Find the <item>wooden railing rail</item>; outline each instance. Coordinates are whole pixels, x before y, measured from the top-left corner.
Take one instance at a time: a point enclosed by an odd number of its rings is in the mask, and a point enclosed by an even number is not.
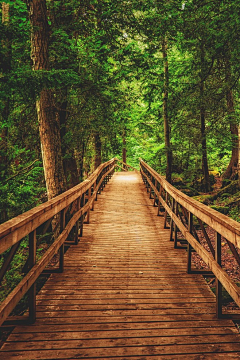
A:
[[[8,221],[0,226],[0,254],[3,254],[6,250],[11,249],[8,253],[4,255],[5,259],[0,274],[0,282],[5,274],[21,241],[28,236],[29,240],[29,254],[27,262],[24,267],[25,271],[25,275],[19,283],[0,305],[0,325],[5,321],[22,297],[28,292],[29,296],[29,321],[34,323],[36,316],[36,281],[54,256],[60,250],[58,271],[62,272],[64,268],[64,246],[66,243],[71,244],[77,244],[81,235],[84,221],[89,223],[90,210],[94,209],[94,202],[97,198],[97,194],[100,193],[112,175],[115,169],[117,159],[114,158],[99,166],[89,177],[89,178],[78,185],[53,199],[26,212]],[[54,240],[38,261],[36,256],[38,237],[47,231],[52,222],[56,225]]]
[[[240,305],[240,289],[234,281],[223,268],[221,263],[222,241],[226,241],[239,267],[240,264],[240,257],[238,251],[240,247],[240,224],[215,210],[191,198],[175,188],[147,164],[147,163],[140,159],[140,170],[143,180],[146,185],[147,189],[154,201],[154,206],[158,206],[158,215],[164,214],[164,223],[166,228],[168,221],[170,229],[170,238],[174,243],[174,248],[187,248],[188,253],[187,268],[188,273],[200,273],[207,276],[214,275],[216,280],[216,312],[218,317],[230,317],[239,318],[234,314],[223,314],[222,307],[222,285],[239,307]],[[192,269],[191,259],[193,250],[198,254],[208,267],[209,270],[200,270]],[[213,244],[210,239],[205,228],[208,226],[215,231],[215,243]],[[204,245],[201,239],[205,240]]]
[[[123,171],[129,171],[127,170],[135,171],[139,171],[136,168],[128,164],[117,158],[116,157],[116,161],[122,164],[120,165],[116,163],[116,166],[120,168]]]

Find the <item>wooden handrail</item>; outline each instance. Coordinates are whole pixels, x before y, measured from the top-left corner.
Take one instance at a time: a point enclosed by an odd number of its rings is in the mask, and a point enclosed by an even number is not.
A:
[[[203,260],[219,282],[222,284],[239,307],[240,305],[240,289],[221,266],[221,262],[218,255],[221,254],[221,241],[215,241],[215,256],[212,255],[212,247],[209,251],[204,248],[194,234],[192,227],[193,215],[207,225],[216,231],[216,238],[222,235],[232,246],[240,247],[240,224],[226,216],[191,198],[177,189],[168,182],[145,162],[140,158],[140,171],[145,182],[150,189],[150,197],[152,191],[154,195],[154,202],[158,201],[165,210],[165,214],[169,215],[175,225],[181,232],[188,244],[188,261],[190,261],[187,268],[191,269],[191,249],[192,247]],[[180,204],[188,214],[188,224],[184,223],[181,217],[176,210]],[[217,295],[217,316],[222,317],[223,315],[220,309],[221,296],[220,291]],[[169,206],[169,200],[171,197],[173,206]],[[203,236],[207,235],[203,232]]]
[[[117,159],[115,157],[107,162],[100,165],[86,180],[69,190],[51,200],[28,211],[0,225],[0,254],[21,241],[27,235],[36,242],[36,229],[60,213],[61,217],[61,226],[60,233],[38,262],[31,261],[32,266],[24,277],[20,282],[0,305],[0,325],[4,322],[20,300],[32,287],[39,276],[59,249],[63,246],[74,226],[82,219],[88,214],[89,221],[89,211],[93,208],[94,202],[100,189],[105,185],[115,169]],[[70,220],[65,225],[65,213],[69,206],[77,201],[78,205]],[[32,257],[36,259],[36,252]],[[87,200],[84,199],[87,194]],[[35,316],[33,314],[33,322]],[[36,249],[36,243],[34,247]]]
[[[136,168],[128,164],[117,158],[115,158],[117,162],[118,161],[119,162],[129,169],[131,168],[132,169],[135,171],[138,171]],[[125,171],[128,171],[122,167],[118,165],[119,167],[120,168]]]
[[[223,236],[225,237],[236,246],[240,247],[240,223],[239,223],[223,214],[201,203],[196,200],[191,198],[177,189],[169,183],[146,163],[142,160],[140,160],[140,163],[152,176],[156,178],[163,187],[177,202],[185,207],[189,211],[211,227],[219,232]]]

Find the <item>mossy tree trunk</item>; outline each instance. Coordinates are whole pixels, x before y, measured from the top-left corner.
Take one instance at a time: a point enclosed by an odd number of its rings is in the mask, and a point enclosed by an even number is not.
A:
[[[4,173],[7,178],[9,173],[8,150],[8,125],[7,127],[10,110],[10,99],[11,98],[7,97],[3,102],[3,109],[1,115],[2,115],[3,125],[1,129],[0,136],[1,141],[0,142],[0,163],[2,164],[1,169]],[[3,69],[3,73],[6,74],[10,72],[11,68],[11,44],[9,38],[1,39],[1,45],[4,50],[5,56],[1,61]],[[2,2],[2,22],[3,26],[9,26],[10,16],[10,11],[8,3]],[[2,208],[0,216],[0,221],[3,222],[7,221],[7,208]],[[0,179],[1,181],[1,176]]]
[[[201,137],[202,159],[203,182],[204,186],[204,190],[206,192],[210,192],[210,186],[209,171],[208,166],[207,149],[206,128],[206,123],[205,125],[206,119],[205,103],[204,94],[204,80],[205,76],[204,71],[204,61],[205,63],[204,54],[204,46],[202,41],[201,40],[200,49],[200,61],[201,65],[200,80],[200,123]]]
[[[57,114],[54,102],[54,94],[52,89],[43,89],[41,92],[36,104],[39,125],[39,129],[44,171],[48,198],[51,199],[66,190],[66,184],[64,174],[61,148],[60,127],[59,118]],[[35,71],[44,70],[49,71],[49,26],[47,16],[47,11],[46,0],[33,0],[27,2],[29,9],[31,28],[31,55],[33,63],[33,70]]]
[[[101,159],[101,155],[102,145],[100,135],[98,132],[95,132],[94,135],[94,140],[95,154],[94,165],[95,169],[100,165],[102,161]]]
[[[164,79],[163,100],[163,109],[164,131],[164,137],[165,141],[166,157],[167,162],[166,171],[166,180],[171,183],[172,179],[172,152],[170,138],[170,128],[168,112],[168,105],[169,83],[169,70],[168,66],[167,45],[167,40],[165,36],[162,41],[162,53],[163,57],[164,75]]]
[[[240,136],[239,131],[238,125],[235,119],[235,112],[233,92],[231,88],[231,67],[230,62],[228,58],[229,54],[229,49],[227,52],[226,50],[225,67],[225,78],[227,86],[226,98],[227,106],[227,111],[230,123],[230,129],[232,140],[232,149],[231,158],[228,166],[222,177],[226,179],[230,179],[233,178],[236,173],[238,168],[239,156],[239,141],[240,143],[239,134]]]

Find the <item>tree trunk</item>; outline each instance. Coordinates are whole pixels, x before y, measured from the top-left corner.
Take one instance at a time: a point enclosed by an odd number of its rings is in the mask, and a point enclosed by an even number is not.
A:
[[[79,182],[79,172],[77,167],[77,163],[73,146],[69,146],[64,142],[64,138],[67,132],[67,107],[68,103],[67,100],[65,100],[58,104],[58,114],[60,125],[60,133],[62,148],[62,152],[65,156],[63,160],[64,175],[67,181],[67,187],[70,188],[78,184]],[[65,98],[67,98],[67,91],[65,91],[64,96],[65,94]]]
[[[1,182],[2,178],[1,174],[3,174],[3,179],[8,178],[9,172],[8,147],[8,126],[7,126],[9,118],[10,110],[10,97],[8,96],[3,102],[3,106],[2,115],[3,125],[0,134],[0,177]],[[11,68],[11,41],[7,38],[1,39],[1,45],[4,50],[6,55],[4,57],[1,61],[2,68],[5,75],[10,72]],[[10,21],[10,9],[8,3],[2,2],[2,22],[3,26],[8,26]],[[0,224],[8,220],[7,207],[4,206],[0,212]],[[6,199],[8,194],[5,194]]]
[[[102,145],[100,136],[98,132],[97,131],[94,135],[94,139],[95,153],[95,169],[100,165],[102,161],[101,158],[101,151]]]
[[[202,106],[200,110],[201,124],[201,135],[202,155],[202,168],[204,179],[203,184],[204,182],[204,190],[205,192],[209,192],[210,191],[209,174],[208,166],[207,153],[206,131],[205,128],[205,110]]]
[[[3,102],[3,107],[2,114],[3,124],[6,124],[2,127],[1,134],[1,139],[0,148],[2,155],[0,157],[1,163],[5,165],[6,172],[8,172],[8,159],[7,155],[8,151],[8,127],[5,125],[8,123],[8,119],[10,112],[10,97],[8,96]],[[4,58],[2,61],[3,74],[8,74],[11,70],[11,43],[8,37],[1,40],[1,45],[4,50],[5,54]],[[10,8],[8,3],[2,2],[2,24],[5,26],[9,26],[10,18]]]
[[[222,177],[222,178],[226,178],[229,179],[235,175],[237,171],[239,159],[239,148],[238,150],[240,138],[238,140],[239,132],[238,126],[236,123],[234,117],[234,112],[235,114],[233,95],[230,85],[231,77],[231,67],[230,62],[228,58],[229,54],[229,51],[226,51],[225,64],[225,74],[226,74],[225,78],[228,89],[226,94],[227,108],[227,112],[229,116],[230,124],[230,129],[232,140],[232,152],[230,161],[228,166]]]
[[[1,150],[0,160],[1,164],[4,164],[5,175],[8,176],[8,155],[7,157],[8,151],[8,127],[5,125],[8,124],[8,120],[10,112],[10,98],[8,95],[3,102],[3,107],[2,114],[3,124],[0,135],[1,140],[0,143],[0,152]],[[5,54],[4,58],[2,61],[3,74],[8,74],[11,70],[11,44],[8,38],[1,39],[1,45],[4,50]],[[8,26],[10,21],[9,4],[2,2],[2,22],[3,26]]]
[[[239,146],[240,138],[238,138],[239,133],[239,129],[237,125],[238,124],[230,124],[230,130],[232,138],[232,152],[230,161],[228,166],[225,172],[223,173],[222,178],[225,179],[229,179],[233,177],[236,173],[238,168],[239,150],[238,148]]]
[[[165,37],[162,42],[162,52],[163,56],[164,72],[164,81],[163,102],[163,109],[164,129],[164,133],[165,145],[167,162],[166,173],[166,180],[171,183],[172,179],[172,154],[170,138],[170,130],[168,112],[168,102],[169,80],[169,71],[168,67],[167,48],[167,41]]]
[[[66,190],[62,159],[61,148],[60,129],[60,125],[58,120],[57,122],[56,112],[54,108],[53,101],[53,94],[51,90],[46,89],[41,91],[41,94],[39,99],[36,103],[39,125],[40,137],[44,171],[46,184],[47,189],[48,199],[52,199],[54,197],[58,195]]]
[[[2,23],[9,23],[10,18],[9,3],[2,2]]]
[[[63,192],[66,188],[63,167],[61,148],[60,127],[59,122],[54,105],[54,100],[53,91],[50,89],[43,89],[40,94],[40,96],[36,103],[37,112],[38,116],[40,137],[42,154],[44,171],[48,197],[50,199]],[[35,71],[42,70],[49,70],[49,57],[48,50],[49,28],[47,14],[46,0],[34,0],[28,1],[29,11],[31,27],[31,55],[33,63],[33,68]]]
[[[207,148],[206,134],[205,117],[205,113],[204,92],[204,75],[205,77],[204,70],[204,51],[202,43],[201,46],[201,65],[200,86],[200,110],[201,136],[202,158],[202,168],[204,180],[203,179],[204,189],[205,193],[210,191],[209,168],[208,170]]]
[[[240,125],[239,123],[238,130],[238,136],[239,134],[238,139],[238,165],[237,169],[238,173],[238,180],[239,190],[240,188]]]

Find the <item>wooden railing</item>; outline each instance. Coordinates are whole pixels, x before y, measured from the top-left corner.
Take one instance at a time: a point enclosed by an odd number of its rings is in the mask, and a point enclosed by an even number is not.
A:
[[[41,274],[44,273],[46,267],[56,254],[59,253],[58,268],[51,271],[63,272],[64,266],[64,247],[66,243],[71,244],[77,244],[81,235],[84,221],[89,223],[90,210],[94,209],[94,202],[97,198],[97,194],[102,190],[115,170],[117,159],[113,159],[99,166],[89,177],[89,178],[78,185],[53,199],[22,214],[8,221],[0,226],[0,255],[9,250],[4,256],[5,260],[0,271],[0,281],[2,280],[8,269],[21,241],[28,237],[29,241],[28,245],[29,253],[27,261],[24,267],[24,277],[0,305],[0,325],[6,320],[17,304],[27,292],[29,296],[29,315],[28,320],[34,323],[36,316],[36,281]],[[46,233],[53,223],[56,225],[53,231],[53,239],[50,245],[39,259],[37,257],[37,246],[39,238]]]
[[[117,158],[116,157],[116,167],[120,169],[118,170],[125,171],[139,171],[136,168],[130,165],[129,165],[121,160]],[[118,162],[122,165],[119,165],[117,162]]]
[[[173,241],[175,248],[187,248],[188,255],[187,268],[187,273],[200,273],[207,276],[214,275],[216,280],[216,312],[218,317],[239,318],[236,314],[223,314],[222,305],[222,285],[239,307],[240,305],[240,289],[234,281],[223,268],[221,258],[222,248],[222,240],[226,241],[238,265],[240,265],[240,259],[238,251],[240,244],[240,224],[215,210],[189,197],[178,190],[170,184],[146,163],[140,159],[140,171],[149,193],[154,202],[154,206],[158,206],[158,215],[164,215],[164,227],[166,227],[168,222],[170,229],[170,240]],[[208,270],[198,270],[192,268],[192,252],[195,251],[207,265]],[[211,240],[206,229],[207,226],[215,231],[215,239],[214,244]],[[203,243],[202,239],[206,240]]]

